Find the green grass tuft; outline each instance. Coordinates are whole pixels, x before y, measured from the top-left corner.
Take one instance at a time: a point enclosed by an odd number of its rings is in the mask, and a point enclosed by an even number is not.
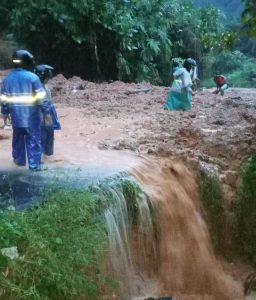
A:
[[[224,201],[223,194],[220,183],[217,178],[217,177],[209,175],[203,172],[202,171],[200,181],[200,190],[201,198],[208,222],[209,225],[211,238],[215,249],[217,252],[221,252],[224,254],[225,234],[223,226],[224,222],[224,204],[223,206]]]
[[[251,262],[256,263],[256,154],[247,161],[243,170],[242,177],[242,182],[239,195],[239,199],[235,208],[235,212],[237,233],[237,246],[241,255],[245,257],[251,261]]]
[[[56,191],[48,196],[48,201],[35,209],[27,211],[3,211],[0,215],[0,249],[13,246],[18,246],[19,259],[11,260],[0,253],[0,295],[0,299],[11,300],[23,299],[28,300],[43,300],[52,299],[56,300],[87,299],[98,299],[99,292],[106,284],[107,280],[100,272],[100,267],[104,258],[106,257],[107,239],[104,229],[104,221],[101,214],[100,204],[96,194],[77,190],[73,191]]]

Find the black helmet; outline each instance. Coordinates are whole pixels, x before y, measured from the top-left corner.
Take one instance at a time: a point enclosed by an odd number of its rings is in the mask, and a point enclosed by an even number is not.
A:
[[[19,49],[21,50],[16,50],[13,55],[12,60],[13,63],[15,67],[20,67],[29,70],[33,70],[35,63],[33,55],[28,51],[27,50],[23,50]]]
[[[190,71],[192,67],[196,67],[197,65],[195,60],[191,58],[187,58],[184,62],[183,66],[189,71]]]
[[[193,66],[197,66],[197,64],[195,60],[191,58],[187,58],[186,61],[187,61],[189,65]]]
[[[52,73],[53,67],[45,64],[40,64],[42,65],[38,65],[35,67],[35,71],[34,71],[36,75],[40,78],[41,82],[43,82],[47,79],[49,79],[53,77]]]

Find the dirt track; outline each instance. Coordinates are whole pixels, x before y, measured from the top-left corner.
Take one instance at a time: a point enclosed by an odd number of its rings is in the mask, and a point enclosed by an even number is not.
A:
[[[186,160],[200,161],[202,165],[212,168],[225,175],[227,170],[231,181],[230,171],[237,171],[248,156],[256,152],[256,89],[229,89],[223,97],[212,93],[214,89],[198,91],[193,98],[193,106],[190,112],[168,111],[163,110],[163,105],[167,96],[168,88],[153,86],[147,83],[133,84],[126,84],[122,82],[118,82],[97,84],[84,81],[76,77],[66,80],[62,75],[58,75],[50,83],[53,92],[53,96],[58,108],[61,121],[63,125],[67,122],[69,127],[75,128],[80,140],[85,141],[89,144],[97,145],[98,149],[127,149],[144,154],[153,154],[163,156],[179,156]],[[146,92],[137,92],[141,90],[150,90]],[[60,137],[63,138],[66,127]],[[61,143],[61,139],[57,139],[57,144]]]
[[[81,163],[96,160],[95,153],[96,149],[108,150],[112,149],[116,150],[127,149],[140,154],[150,154],[160,156],[176,156],[207,169],[218,173],[225,183],[232,186],[236,185],[237,172],[246,158],[256,151],[256,89],[229,89],[223,97],[212,93],[214,89],[203,90],[196,93],[193,99],[193,105],[191,111],[187,112],[173,111],[166,111],[162,109],[167,96],[168,88],[153,86],[147,83],[131,84],[120,82],[104,83],[98,84],[81,80],[80,78],[74,77],[68,80],[60,74],[51,80],[50,85],[63,130],[56,132],[56,139],[55,156],[50,160],[77,163]],[[9,152],[8,148],[9,140],[0,140],[1,148]],[[0,130],[0,135],[5,136],[10,136],[9,132]],[[10,157],[6,154],[5,165]],[[140,89],[147,92],[139,92]]]

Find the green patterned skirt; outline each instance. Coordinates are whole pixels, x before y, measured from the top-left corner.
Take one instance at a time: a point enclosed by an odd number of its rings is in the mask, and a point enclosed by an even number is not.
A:
[[[188,91],[180,93],[178,92],[170,91],[165,105],[164,108],[166,110],[190,110],[191,106],[192,93]]]

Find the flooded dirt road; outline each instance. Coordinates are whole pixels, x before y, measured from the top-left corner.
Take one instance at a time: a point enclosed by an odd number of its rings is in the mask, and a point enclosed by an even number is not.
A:
[[[152,156],[157,157],[178,158],[188,165],[203,168],[218,175],[228,190],[235,189],[239,176],[240,167],[248,156],[256,152],[256,89],[229,89],[223,97],[213,94],[214,89],[200,91],[195,94],[191,111],[187,112],[164,111],[163,107],[168,91],[168,87],[156,87],[147,83],[135,84],[127,84],[119,82],[97,84],[84,81],[76,77],[67,80],[62,75],[58,75],[49,82],[61,124],[63,130],[55,132],[55,153],[53,157],[43,159],[46,167],[61,166],[75,166],[109,168],[120,171],[126,171],[140,166],[140,155]],[[0,169],[21,170],[12,163],[11,152],[11,130],[4,130],[0,128]],[[233,264],[223,263],[225,271],[241,283],[248,272],[249,268],[242,266],[237,267]],[[164,277],[165,267],[161,271],[163,289],[168,291],[168,278]],[[177,281],[173,286],[173,290],[180,289],[183,283]],[[191,284],[189,273],[187,283]],[[218,277],[215,270],[214,278]]]

